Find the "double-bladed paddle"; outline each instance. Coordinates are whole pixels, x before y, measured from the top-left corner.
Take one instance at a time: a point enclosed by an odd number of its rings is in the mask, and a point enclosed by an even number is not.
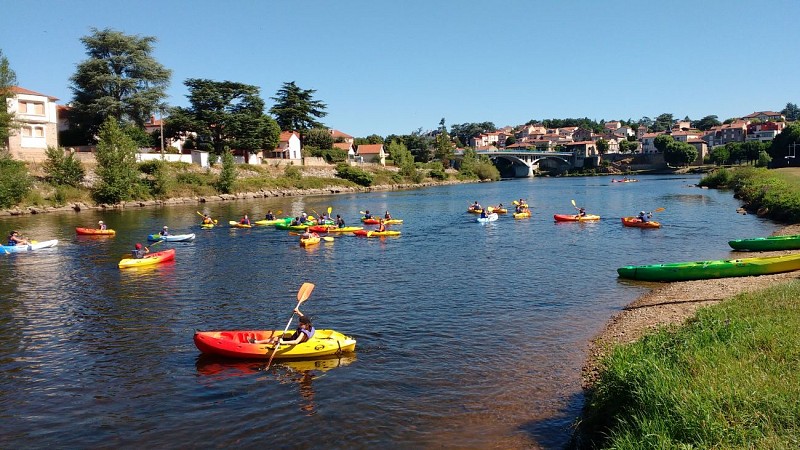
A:
[[[263,371],[267,371],[271,365],[274,356],[280,348],[280,340],[287,332],[293,320],[295,313],[299,306],[309,298],[315,286],[313,283],[308,282],[304,282],[299,289],[297,293],[297,297],[298,301],[297,305],[293,310],[292,314],[283,332],[280,336],[270,356],[268,363]]]

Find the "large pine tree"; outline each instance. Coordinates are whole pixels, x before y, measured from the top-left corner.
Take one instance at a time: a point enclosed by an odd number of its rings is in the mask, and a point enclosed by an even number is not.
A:
[[[317,90],[305,90],[298,87],[294,81],[285,83],[277,92],[276,96],[271,98],[277,103],[268,111],[273,115],[282,130],[304,131],[313,128],[324,128],[323,124],[317,120],[327,115],[326,109],[327,105],[321,101],[313,99],[313,95]]]

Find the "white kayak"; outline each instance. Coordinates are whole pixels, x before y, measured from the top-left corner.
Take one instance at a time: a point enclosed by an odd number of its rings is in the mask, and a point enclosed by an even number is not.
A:
[[[58,240],[55,239],[51,240],[39,242],[34,241],[34,242],[26,245],[6,246],[0,246],[0,254],[7,254],[17,252],[23,252],[37,250],[39,249],[52,247],[57,246]]]
[[[162,236],[159,234],[152,234],[147,237],[148,241],[163,241],[172,242],[191,241],[197,236],[193,233],[189,234],[185,234],[173,235]]]
[[[495,221],[499,218],[497,213],[491,213],[484,218],[482,217],[478,217],[477,220],[480,223],[486,223],[490,222]]]

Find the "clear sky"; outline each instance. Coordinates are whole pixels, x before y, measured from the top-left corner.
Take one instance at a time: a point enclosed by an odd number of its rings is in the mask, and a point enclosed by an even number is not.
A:
[[[274,103],[271,99],[284,82],[295,81],[300,88],[317,90],[313,97],[328,104],[323,124],[354,136],[401,134],[436,128],[443,117],[448,125],[489,121],[499,126],[522,124],[533,119],[583,117],[600,120],[652,118],[663,113],[695,119],[714,114],[722,120],[760,110],[782,110],[787,102],[800,103],[800,0],[749,1],[727,0],[666,1],[532,0],[291,0],[203,0],[139,2],[111,0],[37,1],[4,1],[0,45],[22,87],[60,98],[59,103],[67,104],[72,96],[69,79],[86,54],[80,38],[89,34],[92,27],[157,38],[153,56],[173,72],[168,104],[187,106],[185,80],[192,77],[257,85],[269,109]]]

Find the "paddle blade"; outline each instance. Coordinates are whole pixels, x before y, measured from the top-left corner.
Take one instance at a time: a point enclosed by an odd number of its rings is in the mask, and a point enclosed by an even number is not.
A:
[[[330,216],[330,215],[332,211],[332,207],[330,205],[327,209],[327,212],[329,216]]]
[[[659,208],[658,208],[652,211],[653,212],[660,212],[665,211],[665,208],[661,207]]]
[[[519,202],[515,200],[511,202],[513,203],[512,204],[516,206],[520,205],[519,204]]]
[[[321,238],[327,242],[333,242],[334,240],[334,238],[333,237],[325,236]]]
[[[360,211],[358,212],[362,215],[365,215],[366,214],[365,211]]]
[[[572,199],[571,202],[574,207],[577,207],[576,203],[574,199]]]
[[[298,291],[297,295],[298,303],[302,303],[307,300],[310,296],[315,286],[314,284],[309,282],[304,282]]]

